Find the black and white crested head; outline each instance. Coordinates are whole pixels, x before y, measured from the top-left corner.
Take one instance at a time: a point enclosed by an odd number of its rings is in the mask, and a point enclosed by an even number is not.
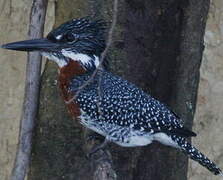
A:
[[[67,64],[71,60],[79,61],[86,69],[91,68],[95,68],[99,63],[99,59],[101,54],[105,48],[105,38],[104,36],[106,27],[106,23],[102,20],[98,20],[94,21],[89,18],[81,18],[79,19],[74,19],[65,23],[61,25],[57,28],[51,31],[47,36],[48,40],[59,45],[58,47],[49,51],[43,51],[42,54],[53,60],[58,63],[59,66],[63,66]]]
[[[20,41],[2,45],[2,48],[20,51],[38,51],[44,56],[45,56],[51,60],[55,61],[61,68],[66,65],[71,61],[78,61],[86,70],[93,69],[99,65],[99,59],[101,54],[105,48],[105,36],[104,38],[106,27],[106,23],[101,20],[92,20],[89,18],[82,18],[78,19],[74,19],[67,22],[61,25],[49,33],[46,38]]]

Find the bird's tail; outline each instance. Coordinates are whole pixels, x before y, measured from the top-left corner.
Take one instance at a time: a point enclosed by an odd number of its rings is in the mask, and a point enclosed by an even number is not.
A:
[[[185,138],[174,135],[171,135],[171,137],[178,145],[182,151],[186,154],[192,159],[196,161],[200,164],[205,167],[214,174],[223,176],[223,174],[220,168],[216,167],[218,166],[210,160],[203,154],[189,143],[187,142]]]

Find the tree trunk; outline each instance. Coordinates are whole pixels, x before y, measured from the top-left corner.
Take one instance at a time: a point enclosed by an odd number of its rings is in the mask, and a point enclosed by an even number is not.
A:
[[[209,0],[158,0],[154,1],[142,0],[120,0],[119,4],[118,21],[115,31],[114,42],[109,54],[109,63],[112,71],[124,77],[169,106],[173,110],[185,121],[187,127],[191,128],[195,110],[197,90],[199,79],[199,70],[202,57],[203,47],[203,39],[207,15],[209,7]],[[57,85],[57,67],[52,63],[48,62],[46,66],[42,81],[39,116],[35,134],[35,139],[32,156],[32,162],[28,180],[59,180],[64,179],[69,180],[74,179],[89,180],[93,178],[91,164],[85,157],[86,149],[86,145],[84,137],[84,129],[77,121],[73,121],[69,116],[60,95]],[[165,180],[169,179],[174,180],[187,180],[187,157],[183,154],[172,148],[155,143],[141,148],[125,148],[112,144],[109,147],[112,157],[117,175],[117,179],[124,180],[141,180],[148,179]],[[78,0],[62,0],[56,2],[56,26],[69,19],[89,15],[110,20],[112,15],[112,0],[90,0],[86,1]]]

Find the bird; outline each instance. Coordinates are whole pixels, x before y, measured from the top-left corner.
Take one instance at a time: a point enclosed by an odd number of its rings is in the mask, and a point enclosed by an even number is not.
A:
[[[109,142],[113,142],[123,147],[129,147],[146,146],[154,141],[158,141],[162,144],[178,149],[200,164],[205,167],[214,174],[223,176],[221,169],[213,162],[187,141],[188,137],[196,136],[196,134],[185,127],[181,118],[168,107],[130,82],[110,72],[101,66],[101,55],[106,47],[106,38],[105,38],[107,26],[103,20],[95,20],[88,17],[73,19],[59,26],[50,32],[45,38],[20,41],[10,43],[0,46],[5,49],[21,51],[38,51],[42,55],[55,62],[58,66],[58,80],[62,97],[66,103],[68,111],[73,118],[78,120],[82,125],[105,137],[101,147]]]

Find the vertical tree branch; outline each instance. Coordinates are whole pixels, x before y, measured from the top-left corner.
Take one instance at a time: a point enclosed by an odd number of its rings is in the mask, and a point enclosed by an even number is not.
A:
[[[16,157],[11,177],[11,180],[22,180],[25,178],[30,161],[32,144],[32,138],[35,119],[37,114],[39,95],[40,78],[41,64],[41,55],[36,52],[28,53],[28,58],[26,73],[25,94],[22,114],[20,128],[19,140]],[[30,19],[29,32],[28,34],[30,39],[39,38],[43,36],[43,32],[46,12],[48,0],[33,0],[32,9],[31,8]]]

